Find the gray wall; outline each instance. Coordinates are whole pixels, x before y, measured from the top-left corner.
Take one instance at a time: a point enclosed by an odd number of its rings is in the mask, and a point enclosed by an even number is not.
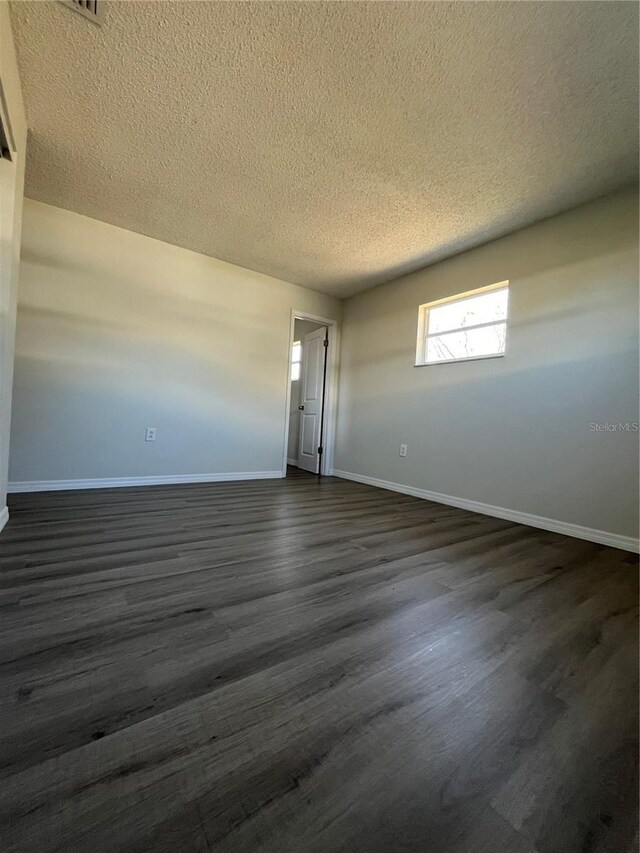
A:
[[[0,531],[8,519],[6,501],[8,472],[16,316],[23,199],[24,169],[25,165],[27,128],[22,99],[7,3],[0,3],[0,98],[4,122],[12,154],[11,162],[5,159],[0,160]]]
[[[339,319],[340,303],[333,298],[54,207],[26,199],[17,333],[10,480],[16,482],[280,471],[284,452],[291,309]],[[144,442],[145,427],[157,427],[157,442]]]
[[[291,381],[290,408],[288,439],[288,448],[287,457],[291,460],[297,460],[299,445],[300,414],[298,407],[300,402],[301,386],[301,380]],[[296,318],[294,326],[294,340],[304,342],[305,335],[321,327],[321,324]]]
[[[638,526],[638,433],[591,430],[590,423],[638,422],[638,197],[634,191],[620,192],[349,299],[344,304],[336,469],[636,538]],[[506,358],[414,368],[418,305],[506,279],[510,280],[510,318]],[[399,458],[399,443],[408,443],[408,458]]]

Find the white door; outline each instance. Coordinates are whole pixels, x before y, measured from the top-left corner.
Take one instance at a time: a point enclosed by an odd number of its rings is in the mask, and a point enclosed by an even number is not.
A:
[[[306,335],[303,342],[302,359],[302,376],[300,400],[300,416],[298,466],[313,473],[319,473],[319,455],[325,370],[325,352],[326,327],[322,327]]]

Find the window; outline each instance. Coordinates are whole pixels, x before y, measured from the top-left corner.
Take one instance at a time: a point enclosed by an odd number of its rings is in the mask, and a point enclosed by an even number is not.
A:
[[[302,351],[302,346],[300,341],[293,342],[291,364],[291,380],[296,381],[300,379]]]
[[[508,313],[508,280],[492,285],[419,306],[418,334],[416,356],[416,365],[422,365],[503,356],[505,352],[506,332]]]

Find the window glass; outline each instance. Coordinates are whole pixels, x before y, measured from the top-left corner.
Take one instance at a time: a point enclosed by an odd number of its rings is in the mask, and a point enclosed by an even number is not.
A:
[[[300,378],[301,368],[302,346],[300,341],[298,341],[293,343],[292,350],[291,375],[291,381],[298,381]]]
[[[416,355],[416,365],[498,356],[505,354],[508,313],[509,282],[502,282],[497,285],[458,295],[448,299],[422,305],[419,309],[418,337]]]
[[[426,361],[430,362],[470,358],[476,358],[504,352],[506,329],[506,323],[462,331],[455,331],[433,336],[427,337]]]
[[[508,292],[507,288],[472,297],[434,307],[429,310],[429,321],[428,334],[435,334],[463,327],[503,320],[507,318]]]

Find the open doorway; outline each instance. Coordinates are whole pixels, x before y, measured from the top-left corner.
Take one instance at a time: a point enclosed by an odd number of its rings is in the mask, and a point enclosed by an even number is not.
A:
[[[291,356],[290,406],[287,457],[288,466],[295,467],[315,474],[319,472],[319,465],[322,448],[321,442],[325,376],[326,372],[326,355],[327,327],[311,320],[296,319],[294,323],[294,341],[292,345]]]
[[[287,473],[307,472],[311,474],[330,474],[333,436],[333,409],[331,393],[335,385],[334,381],[337,329],[335,321],[317,317],[298,315],[293,312],[289,353],[290,359],[285,463],[283,467],[283,476]]]

